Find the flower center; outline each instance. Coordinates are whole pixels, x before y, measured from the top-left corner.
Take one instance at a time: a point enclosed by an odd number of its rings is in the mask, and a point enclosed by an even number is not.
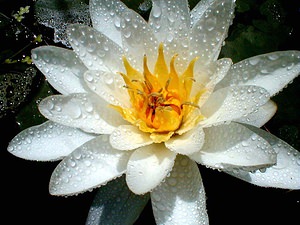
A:
[[[139,127],[140,130],[151,133],[153,138],[155,135],[155,142],[161,142],[168,139],[177,131],[181,128],[186,121],[192,124],[191,119],[186,118],[191,111],[198,110],[197,117],[193,116],[193,121],[199,120],[200,114],[198,103],[199,99],[203,91],[198,92],[194,97],[190,97],[192,86],[194,81],[193,70],[197,57],[191,61],[185,71],[179,76],[175,69],[175,60],[177,55],[173,56],[168,67],[165,61],[163,49],[163,44],[160,44],[158,52],[158,57],[152,74],[150,71],[147,64],[147,56],[144,56],[143,65],[143,73],[141,73],[132,67],[126,58],[127,57],[123,57],[123,62],[126,70],[126,74],[120,73],[123,78],[130,97],[132,108],[123,108],[119,106],[113,106],[116,110],[120,112],[124,119]]]

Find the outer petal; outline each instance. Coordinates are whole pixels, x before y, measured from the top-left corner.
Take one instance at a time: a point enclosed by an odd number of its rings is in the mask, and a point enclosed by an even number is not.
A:
[[[249,126],[249,128],[255,132],[269,142],[277,154],[277,162],[274,166],[267,168],[264,170],[259,170],[250,173],[245,171],[239,170],[235,170],[225,171],[229,174],[256,185],[266,187],[271,187],[289,189],[300,189],[300,152],[295,149],[291,146],[286,143],[275,136],[261,129],[254,127]]]
[[[115,225],[119,224],[126,225],[132,225],[137,219],[147,203],[149,199],[149,194],[145,195],[136,195],[131,192],[128,188],[124,176],[120,177],[110,182],[104,186],[100,188],[95,197],[91,206],[86,223],[86,225]]]
[[[48,121],[40,125],[34,126],[20,132],[17,136],[13,138],[8,147],[8,151],[9,151],[14,155],[25,159],[34,160],[44,161],[57,160],[71,153],[75,149],[84,143],[96,137],[95,135],[89,134],[84,132],[80,130],[58,124],[51,121]]]
[[[192,26],[198,22],[203,16],[206,10],[210,7],[212,3],[216,1],[217,0],[200,0],[195,7],[191,10],[190,14],[191,20],[191,24]]]
[[[165,55],[168,62],[174,54],[179,54],[177,60],[178,64],[177,69],[180,73],[185,69],[189,54],[189,46],[190,20],[189,9],[187,0],[174,0],[170,1],[160,0],[152,0],[152,9],[149,18],[149,24],[153,31],[157,39],[165,44]]]
[[[122,62],[122,58],[123,52],[121,48],[103,34],[98,32],[94,29],[88,26],[84,25],[77,24],[69,25],[67,32],[70,43],[75,52],[89,69],[94,70],[109,70],[113,72],[120,71],[124,70]]]
[[[227,125],[221,125],[205,129],[205,143],[200,151],[190,156],[193,159],[199,163],[214,168],[222,169],[225,168],[244,168],[250,170],[264,167],[272,165],[276,163],[276,154],[268,143],[268,142],[252,131],[242,125],[236,123],[232,123]]]
[[[144,146],[154,143],[150,137],[150,134],[143,132],[140,131],[136,126],[128,125],[122,125],[120,126],[114,130],[110,136],[110,142],[112,146],[116,149],[121,150],[131,150]]]
[[[269,100],[269,96],[268,92],[264,89],[256,86],[236,86],[234,87],[229,87],[217,90],[216,92],[213,92],[206,102],[201,108],[202,113],[207,119],[200,122],[203,126],[210,126],[213,124],[217,124],[222,122],[235,120],[240,118],[245,117],[249,114],[257,110],[260,106],[265,104]]]
[[[233,19],[234,8],[235,4],[233,0],[219,0],[213,2],[206,10],[203,16],[194,25],[192,29],[191,38],[191,58],[198,56],[200,56],[199,61],[205,64],[212,61],[216,60],[218,58],[223,42],[227,35],[228,29]]]
[[[120,106],[125,107],[131,107],[130,99],[129,98],[128,91],[124,86],[125,84],[123,79],[122,79],[121,75],[115,73],[104,71],[99,71],[89,70],[85,73],[84,77],[85,81],[89,88],[107,102],[111,104]]]
[[[165,148],[163,144],[154,144],[139,148],[133,153],[129,160],[127,168],[126,179],[128,186],[130,190],[137,194],[143,194],[150,191],[158,185],[167,175],[172,169],[176,155],[176,153],[174,153]]]
[[[266,89],[270,94],[271,97],[281,90],[297,76],[300,72],[300,51],[284,51],[280,52],[274,52],[257,56],[251,57],[233,65],[227,76],[221,81],[217,88],[235,85],[254,85],[262,87]]]
[[[90,7],[90,14],[92,21],[93,27],[102,33],[109,37],[116,43],[120,46],[122,46],[122,40],[120,30],[122,15],[123,12],[128,10],[127,6],[119,0],[91,0],[89,5]]]
[[[117,177],[121,176],[126,170],[126,166],[131,153],[128,151],[118,151],[112,148],[110,144],[108,135],[101,135],[78,148],[58,164],[51,177],[49,187],[51,195],[70,195],[82,192],[92,188],[98,187]]]
[[[39,108],[40,112],[47,118],[58,123],[68,126],[79,128],[87,132],[92,133],[98,133],[102,134],[105,133],[109,134],[117,127],[122,124],[126,123],[118,113],[114,110],[108,107],[106,102],[101,99],[94,96],[90,94],[74,94],[66,96],[56,95],[47,97],[40,102]]]
[[[194,153],[200,150],[202,146],[204,143],[204,137],[205,135],[203,130],[201,126],[199,126],[194,129],[187,132],[182,135],[178,135],[173,137],[166,142],[165,143],[166,147],[172,151],[173,151],[180,154],[187,155]]]
[[[262,105],[259,109],[251,113],[245,117],[242,117],[234,121],[238,122],[248,124],[253,126],[260,127],[267,123],[274,115],[276,113],[277,107],[276,103],[271,100],[269,100],[266,104]]]
[[[175,163],[173,170],[163,183],[162,183],[151,192],[151,198],[154,216],[157,224],[171,225],[180,224],[194,224],[209,225],[206,207],[206,200],[205,193],[200,173],[196,163],[183,156],[178,156]]]
[[[48,82],[59,92],[63,94],[86,92],[81,79],[84,73],[87,69],[82,62],[78,59],[76,55],[73,51],[62,48],[51,46],[42,46],[32,50],[32,59],[34,63],[37,67],[46,77]]]

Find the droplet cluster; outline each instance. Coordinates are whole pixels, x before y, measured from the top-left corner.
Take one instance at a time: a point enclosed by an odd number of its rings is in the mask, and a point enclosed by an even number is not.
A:
[[[195,163],[186,157],[178,155],[174,166],[170,174],[163,183],[151,192],[151,199],[154,213],[157,223],[166,225],[195,224],[208,224],[207,218],[205,193],[198,167]]]
[[[8,113],[15,112],[18,108],[26,99],[26,98],[30,92],[32,83],[36,73],[35,69],[31,67],[30,67],[23,72],[25,73],[9,73],[1,74],[0,77],[0,118],[1,118],[8,114]]]

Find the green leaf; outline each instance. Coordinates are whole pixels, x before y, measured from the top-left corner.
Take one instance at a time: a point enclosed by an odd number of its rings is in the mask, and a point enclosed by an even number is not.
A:
[[[107,184],[99,189],[94,199],[90,209],[86,223],[86,225],[132,225],[137,219],[147,203],[149,199],[149,194],[141,195],[136,195],[131,192],[128,188],[125,180],[125,176],[120,177],[115,180],[111,181]]]

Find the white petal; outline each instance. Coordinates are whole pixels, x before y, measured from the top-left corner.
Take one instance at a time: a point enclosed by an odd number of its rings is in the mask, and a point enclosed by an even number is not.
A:
[[[191,24],[192,26],[198,22],[202,17],[207,9],[211,6],[212,3],[216,1],[217,0],[200,0],[195,7],[191,10],[190,14],[191,20]]]
[[[212,91],[216,85],[218,83],[225,77],[229,70],[232,64],[232,60],[228,58],[223,58],[215,62],[213,62],[208,65],[204,65],[200,62],[197,61],[195,65],[194,71],[194,75],[195,83],[193,84],[191,96],[194,96],[199,90],[203,88],[204,84],[206,91],[207,89],[206,93]],[[205,103],[201,100],[201,104]]]
[[[277,154],[277,162],[274,166],[267,168],[264,170],[259,170],[251,173],[244,171],[239,170],[227,171],[228,173],[232,175],[248,182],[259,186],[268,187],[282,188],[287,189],[300,189],[300,152],[294,148],[270,133],[258,128],[249,126],[249,128],[268,141]]]
[[[126,151],[119,151],[112,148],[110,144],[108,135],[101,135],[78,148],[58,164],[51,177],[49,187],[51,195],[70,195],[82,192],[105,184],[111,180],[122,175],[126,170],[127,162],[132,152]]]
[[[300,71],[300,51],[283,51],[281,52],[274,52],[266,54],[255,56],[244,60],[238,63],[234,64],[228,74],[220,84],[218,88],[227,86],[232,85],[254,85],[262,87],[266,89],[270,93],[270,97],[276,94],[281,90],[297,76],[299,75]]]
[[[178,156],[175,162],[175,164],[170,174],[163,183],[162,183],[151,192],[151,198],[154,216],[157,224],[172,225],[178,224],[181,225],[192,225],[196,224],[203,225],[209,225],[206,207],[206,200],[204,188],[197,164],[186,157],[182,156]]]
[[[79,128],[87,132],[103,134],[104,133],[109,134],[117,127],[125,123],[121,116],[116,111],[109,107],[105,101],[90,94],[70,94],[72,95],[64,96],[58,95],[50,96],[42,100],[39,106],[40,112],[47,118],[58,123],[68,126]]]
[[[18,157],[31,160],[46,161],[58,160],[65,156],[69,154],[75,149],[86,142],[96,137],[95,135],[89,134],[84,132],[80,130],[58,124],[51,121],[48,121],[40,125],[34,126],[22,131],[16,136],[12,140],[9,144],[8,149],[9,152]]]
[[[199,61],[205,64],[206,63],[216,60],[218,57],[224,40],[227,36],[228,29],[233,19],[234,8],[235,4],[233,0],[232,1],[224,0],[214,1],[206,10],[201,18],[194,25],[192,29],[191,38],[191,57],[193,58],[200,55]]]
[[[120,30],[122,15],[123,12],[128,10],[127,6],[125,4],[118,0],[91,0],[89,5],[90,7],[90,14],[92,21],[93,27],[111,39],[120,46],[122,46],[122,40]]]
[[[59,92],[63,94],[86,92],[81,79],[84,73],[87,69],[82,62],[78,59],[76,55],[73,51],[62,48],[51,46],[42,46],[32,50],[32,59],[34,63],[37,67],[46,77],[48,82]]]
[[[123,52],[121,48],[103,34],[98,32],[94,29],[88,26],[84,25],[77,24],[73,24],[68,27],[67,32],[70,43],[75,52],[89,69],[94,70],[109,70],[113,72],[122,71],[124,70],[122,59]]]
[[[128,163],[126,175],[126,179],[129,189],[136,194],[143,194],[150,191],[162,182],[163,180],[171,170],[173,166],[176,155],[177,154],[170,151],[162,144],[154,144],[142,147],[136,150],[131,156]]]
[[[264,89],[260,87],[254,86],[234,86],[220,89],[212,93],[205,103],[201,108],[202,113],[207,119],[200,122],[203,126],[210,126],[213,124],[217,124],[222,122],[235,120],[243,117],[247,117],[249,113],[255,112],[260,106],[265,104],[269,100],[269,96],[268,92]]]
[[[199,163],[214,168],[222,169],[225,168],[243,168],[247,169],[260,168],[272,165],[276,163],[276,154],[267,141],[262,138],[255,133],[244,126],[236,123],[232,123],[227,125],[220,125],[204,129],[205,135],[205,143],[200,151],[190,156],[193,159]]]
[[[205,135],[203,130],[201,126],[199,126],[181,135],[178,135],[173,137],[167,141],[165,143],[166,147],[172,151],[173,151],[180,154],[187,155],[194,153],[200,150],[202,146],[204,143],[204,137]]]
[[[121,26],[121,31],[123,47],[124,48],[126,57],[128,58],[134,67],[140,71],[142,71],[143,59],[144,55],[148,56],[147,57],[149,68],[153,68],[154,64],[156,60],[157,50],[159,44],[156,39],[152,31],[145,20],[136,12],[132,10],[124,11],[122,15]]]
[[[160,0],[152,0],[152,9],[149,18],[149,24],[159,42],[163,42],[165,45],[165,54],[167,62],[170,60],[173,55],[178,53],[178,57],[176,61],[178,64],[176,68],[181,73],[185,68],[188,61],[189,51],[190,16],[189,12],[188,1],[186,0],[174,0],[170,1]]]
[[[276,113],[277,107],[276,103],[271,100],[269,100],[266,104],[262,105],[258,110],[251,113],[248,116],[239,118],[240,119],[234,120],[237,122],[243,123],[258,127],[261,127],[269,121],[274,115]]]
[[[136,195],[131,192],[128,188],[125,179],[125,175],[110,182],[98,190],[94,199],[91,205],[87,219],[85,225],[115,225],[119,224],[126,225],[132,225],[137,219],[142,211],[149,200],[150,195]]]
[[[84,75],[84,77],[85,81],[89,88],[103,99],[109,103],[111,104],[120,106],[125,107],[131,107],[130,98],[129,100],[128,90],[124,87],[125,83],[120,74],[104,71],[100,71],[88,70]]]
[[[120,126],[114,130],[110,136],[110,142],[113,147],[114,148],[120,150],[131,150],[144,146],[148,145],[153,143],[149,133],[141,132],[136,126],[130,125],[122,125]]]

